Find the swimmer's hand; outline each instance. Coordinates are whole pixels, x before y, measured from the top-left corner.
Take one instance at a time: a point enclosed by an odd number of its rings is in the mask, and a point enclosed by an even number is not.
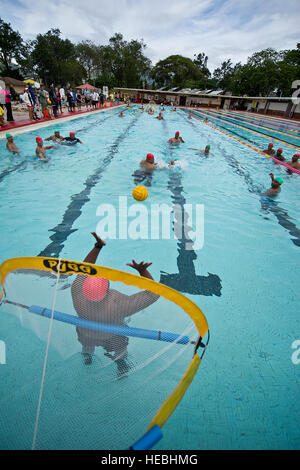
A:
[[[132,263],[127,263],[127,265],[138,271],[141,276],[144,276],[147,271],[147,268],[153,263],[144,263],[143,261],[140,263],[139,264],[134,261],[136,260],[132,260]]]
[[[99,237],[98,236],[95,232],[91,232],[92,236],[93,235],[97,242],[99,247],[101,247],[101,248],[107,244]]]

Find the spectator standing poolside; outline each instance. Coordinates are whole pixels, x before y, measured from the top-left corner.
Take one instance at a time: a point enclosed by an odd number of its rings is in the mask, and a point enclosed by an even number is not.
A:
[[[55,93],[57,101],[58,110],[60,110],[61,114],[63,113],[62,110],[62,99],[60,94],[57,87],[56,89],[55,87]]]
[[[100,101],[102,108],[104,104],[104,95],[102,91],[101,90],[100,97]]]
[[[73,96],[72,89],[70,88],[67,93],[67,103],[68,101],[69,110],[70,112],[74,112],[75,110],[75,102]]]
[[[60,87],[59,92],[61,99],[61,100],[65,100],[66,96],[66,94],[64,89],[61,85],[61,89]]]
[[[0,125],[1,127],[4,126],[4,111],[0,103]]]
[[[43,116],[46,117],[50,117],[51,113],[50,112],[48,100],[49,96],[43,85],[41,85],[41,88],[39,94],[39,98],[42,110]]]
[[[96,92],[96,89],[92,95],[92,105],[95,110],[98,104],[99,99],[99,95],[97,91]]]
[[[22,96],[22,101],[26,104],[28,112],[29,112],[29,118],[32,122],[33,118],[33,112],[34,106],[33,101],[30,94],[29,93],[28,88],[26,88],[24,89],[24,93]]]
[[[79,90],[76,93],[77,104],[78,110],[81,110],[81,106],[83,103],[83,101],[82,96]]]
[[[56,119],[58,116],[58,103],[56,94],[53,86],[51,86],[49,96],[50,100],[52,104],[52,108],[54,116]]]
[[[11,99],[10,92],[6,90],[5,91],[5,105],[7,112],[7,121],[14,121],[13,114],[12,116]]]

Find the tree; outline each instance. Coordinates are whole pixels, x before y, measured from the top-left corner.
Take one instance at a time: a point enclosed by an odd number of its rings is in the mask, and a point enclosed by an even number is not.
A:
[[[100,62],[101,75],[109,77],[111,81],[116,82],[116,85],[126,87],[141,87],[143,79],[146,77],[150,70],[151,66],[151,62],[144,54],[144,50],[146,46],[142,40],[132,40],[128,42],[124,40],[122,34],[117,33],[112,37],[110,38],[108,46],[102,46],[100,52],[101,57]]]
[[[98,47],[92,41],[86,40],[87,41],[82,41],[76,45],[76,54],[79,64],[84,68],[88,82],[93,78],[94,79],[97,74],[97,70],[99,65],[99,54]]]
[[[24,45],[23,40],[21,36],[18,31],[14,31],[9,23],[4,22],[0,17],[0,63],[2,66],[2,71],[3,75],[19,78],[19,74],[15,67],[12,65],[14,60],[17,64],[22,57],[24,53]]]
[[[203,81],[204,77],[202,73],[191,59],[178,55],[172,55],[163,60],[159,61],[152,70],[151,76],[159,87],[166,86],[170,88],[175,87],[197,87]]]
[[[225,91],[229,91],[231,87],[231,83],[232,79],[238,71],[240,69],[241,65],[240,63],[233,65],[230,59],[227,60],[222,62],[221,66],[220,67],[215,69],[213,75],[213,77],[217,82],[218,87]]]
[[[208,78],[212,75],[211,74],[207,66],[208,56],[205,55],[205,53],[198,53],[198,55],[194,54],[195,59],[193,61],[194,63],[199,69],[203,75],[204,77]]]
[[[61,39],[61,33],[59,29],[51,29],[45,34],[38,34],[35,41],[33,41],[33,49],[31,55],[33,65],[33,69],[44,82],[47,86],[53,83],[60,83],[65,84],[72,80],[81,81],[86,74],[85,70],[79,63],[76,58],[75,45],[68,39]]]

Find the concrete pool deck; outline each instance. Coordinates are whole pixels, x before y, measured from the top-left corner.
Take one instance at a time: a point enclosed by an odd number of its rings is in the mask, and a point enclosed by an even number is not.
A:
[[[94,110],[89,110],[70,112],[64,112],[62,116],[53,119],[49,118],[45,118],[34,121],[30,121],[29,119],[25,119],[15,120],[14,122],[8,123],[7,122],[5,126],[1,127],[0,134],[0,139],[6,138],[6,134],[9,133],[13,136],[23,132],[35,130],[52,125],[58,125],[64,122],[72,120],[83,116],[87,116],[114,109],[120,107],[124,106],[124,104],[119,104],[111,107],[101,108]]]

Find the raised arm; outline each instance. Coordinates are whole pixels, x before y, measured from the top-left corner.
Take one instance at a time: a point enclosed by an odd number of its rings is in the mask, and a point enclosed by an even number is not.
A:
[[[93,249],[90,251],[84,260],[84,262],[95,264],[100,251],[106,244],[95,232],[90,233],[92,234],[96,241],[96,242]]]
[[[151,291],[146,290],[129,296],[124,297],[121,307],[122,311],[124,317],[130,316],[148,307],[156,301],[160,296],[151,292]],[[153,263],[144,263],[143,261],[139,264],[132,260],[132,263],[127,263],[127,265],[138,271],[141,276],[153,280],[153,278],[147,268]]]

